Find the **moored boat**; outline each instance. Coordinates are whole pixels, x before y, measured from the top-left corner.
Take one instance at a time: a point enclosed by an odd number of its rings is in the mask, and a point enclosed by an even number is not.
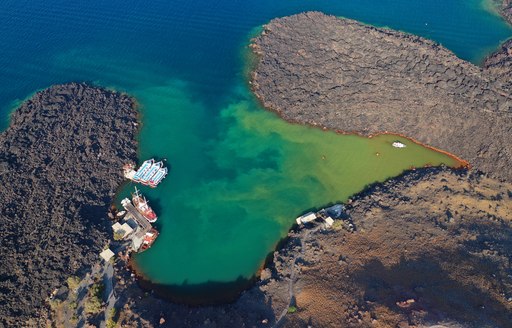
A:
[[[135,181],[139,181],[143,178],[142,177],[146,175],[153,166],[154,164],[154,159],[152,159],[144,161],[140,168],[138,169],[132,179]]]
[[[142,214],[150,223],[153,223],[157,221],[157,216],[148,203],[144,196],[141,195],[141,194],[136,187],[135,189],[135,193],[132,194],[132,201],[134,205],[138,212]]]
[[[156,229],[153,228],[145,234],[143,240],[141,247],[140,252],[144,251],[152,246],[152,245],[156,239],[158,237],[159,233]]]
[[[158,172],[158,170],[162,168],[163,164],[162,162],[156,162],[158,163],[154,163],[148,171],[139,179],[141,183],[147,184],[152,177]]]
[[[398,141],[396,141],[392,143],[392,146],[396,148],[405,148],[406,146],[406,145]]]
[[[123,166],[123,172],[124,176],[128,179],[154,188],[167,176],[168,170],[164,165],[163,161],[155,162],[154,158],[144,161],[140,168],[137,170],[135,170],[135,165],[130,163]]]
[[[164,168],[159,169],[155,175],[148,181],[148,184],[149,186],[154,188],[164,179],[168,172],[168,169],[164,167]]]

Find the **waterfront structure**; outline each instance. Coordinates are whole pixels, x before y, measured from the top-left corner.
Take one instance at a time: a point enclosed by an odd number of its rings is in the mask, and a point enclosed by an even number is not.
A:
[[[133,218],[137,224],[135,231],[131,238],[131,248],[137,252],[141,252],[151,247],[154,242],[160,233],[157,230],[151,226],[150,222],[137,210],[129,199],[126,198],[121,201],[122,205],[127,212],[128,213],[126,219],[129,220]]]

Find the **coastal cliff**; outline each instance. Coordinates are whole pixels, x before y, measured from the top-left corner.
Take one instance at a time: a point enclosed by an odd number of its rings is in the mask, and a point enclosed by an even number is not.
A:
[[[272,20],[254,40],[251,46],[258,59],[251,81],[253,90],[264,106],[275,111],[287,121],[313,125],[346,132],[356,132],[367,136],[385,132],[404,134],[430,146],[445,150],[468,161],[476,168],[503,179],[512,179],[512,149],[510,144],[512,120],[512,98],[503,63],[496,62],[493,69],[483,69],[458,58],[451,52],[433,41],[401,32],[369,26],[352,20],[342,19],[316,12],[310,12]],[[499,67],[501,77],[495,74]]]
[[[99,259],[98,254],[107,242],[108,222],[106,215],[116,190],[123,181],[121,166],[127,161],[136,161],[137,114],[133,99],[128,96],[83,84],[72,83],[57,85],[37,93],[21,105],[12,115],[9,128],[0,135],[0,249],[0,326],[10,327],[27,326],[38,326],[36,320],[46,298],[71,274],[80,274]]]

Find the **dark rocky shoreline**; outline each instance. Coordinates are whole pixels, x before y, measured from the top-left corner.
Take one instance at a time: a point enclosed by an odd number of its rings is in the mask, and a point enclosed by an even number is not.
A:
[[[142,291],[121,262],[117,263],[115,291],[119,297],[120,323],[123,327],[269,327],[276,325],[290,327],[402,327],[437,324],[453,327],[504,327],[512,321],[512,283],[510,257],[512,253],[512,185],[476,171],[454,171],[441,168],[432,168],[409,172],[382,184],[373,185],[353,199],[348,212],[357,229],[351,233],[338,227],[333,231],[323,231],[318,227],[290,232],[284,247],[273,253],[273,262],[262,272],[261,279],[232,304],[198,307],[169,303]],[[71,274],[82,273],[98,259],[98,254],[106,243],[109,230],[106,214],[115,191],[123,180],[120,168],[125,161],[136,161],[136,115],[133,98],[83,84],[72,83],[52,87],[36,94],[13,114],[10,127],[0,135],[0,200],[0,326],[41,326],[37,318],[45,298]],[[487,59],[482,69],[462,61],[431,41],[397,32],[368,27],[353,21],[345,21],[342,27],[367,33],[363,44],[375,46],[371,38],[379,37],[402,50],[396,53],[415,65],[393,73],[376,99],[364,99],[354,92],[354,110],[359,101],[374,104],[379,116],[359,114],[346,122],[337,114],[336,97],[327,96],[330,89],[337,90],[337,86],[315,91],[310,99],[310,90],[301,86],[301,79],[317,81],[320,87],[337,68],[335,56],[327,61],[330,70],[314,73],[313,67],[304,67],[295,75],[270,77],[271,71],[259,71],[252,82],[257,94],[263,89],[274,97],[270,100],[261,95],[263,102],[289,120],[370,134],[388,125],[404,127],[403,133],[461,156],[495,176],[508,179],[512,176],[510,146],[504,144],[510,136],[510,42]],[[320,29],[331,30],[338,25],[321,13],[310,13],[272,21],[263,36],[256,40],[256,51],[260,51],[269,33],[278,32],[279,46],[268,64],[272,70],[276,59],[292,60],[309,55],[308,51],[291,47],[286,38],[294,33],[321,33]],[[379,122],[383,110],[394,115],[393,106],[386,107],[384,102],[397,103],[412,92],[421,100],[405,102],[414,111]],[[330,53],[340,39],[332,32],[310,58]],[[416,126],[421,107],[434,108],[439,104],[447,105],[429,121]],[[359,61],[369,54],[357,52],[351,72],[364,70]],[[397,63],[385,56],[374,67],[398,67]],[[402,88],[399,81],[405,75],[414,89]],[[427,75],[430,80],[414,81],[417,72]],[[380,80],[379,75],[368,79],[372,88]],[[312,101],[316,102],[310,114],[303,109]],[[470,117],[462,122],[456,118],[461,112]],[[407,57],[410,46],[417,47],[412,58]],[[365,83],[357,84],[363,91],[372,89]],[[290,305],[297,306],[297,312],[287,314]],[[433,134],[432,123],[443,126]],[[281,61],[280,68],[295,64]],[[487,110],[474,109],[482,104]],[[322,33],[315,39],[322,43]],[[73,172],[73,178],[62,173]],[[445,144],[455,139],[461,142]],[[366,79],[371,73],[361,75]]]
[[[0,327],[38,326],[39,312],[44,305],[44,301],[56,287],[61,286],[68,276],[82,273],[99,259],[98,254],[108,242],[109,222],[106,215],[117,189],[123,181],[122,164],[128,161],[136,161],[137,114],[133,99],[125,95],[79,83],[57,85],[38,92],[18,108],[12,115],[9,128],[0,135],[0,231]]]
[[[510,82],[506,77],[510,75],[509,53],[489,59],[484,69],[457,58],[454,54],[433,41],[401,32],[369,26],[352,20],[342,19],[316,12],[310,12],[272,20],[265,27],[261,35],[253,39],[252,48],[259,58],[252,76],[252,88],[265,107],[275,111],[288,121],[367,135],[389,132],[410,136],[423,143],[449,152],[468,161],[476,168],[503,179],[512,179],[512,148],[509,141],[512,136],[512,100]]]

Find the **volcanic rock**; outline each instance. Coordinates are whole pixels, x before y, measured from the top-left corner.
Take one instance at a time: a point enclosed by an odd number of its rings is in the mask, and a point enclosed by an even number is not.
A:
[[[356,132],[367,136],[385,132],[403,134],[431,146],[445,150],[468,161],[476,168],[503,179],[512,179],[512,147],[510,143],[512,136],[512,100],[508,64],[501,58],[490,59],[487,64],[488,69],[483,69],[458,58],[451,52],[433,41],[401,32],[370,26],[348,19],[342,19],[316,12],[310,12],[272,20],[260,35],[253,40],[252,49],[260,57],[252,75],[252,84],[254,91],[264,106],[277,112],[286,120],[350,132]],[[501,57],[510,58],[510,54],[502,52]]]
[[[136,160],[136,127],[137,115],[132,97],[79,83],[61,84],[36,93],[12,114],[10,125],[0,136],[0,252],[0,326],[13,327],[24,326],[29,318],[36,318],[46,299],[54,289],[59,287],[69,275],[80,273],[99,259],[98,254],[106,243],[109,226],[106,214],[116,191],[123,180],[122,171],[123,162]]]

